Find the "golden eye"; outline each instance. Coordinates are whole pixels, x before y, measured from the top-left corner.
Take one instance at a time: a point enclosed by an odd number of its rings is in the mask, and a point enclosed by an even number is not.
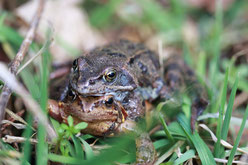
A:
[[[115,69],[111,69],[111,70],[106,71],[104,77],[105,80],[109,82],[113,81],[116,77],[116,70]]]

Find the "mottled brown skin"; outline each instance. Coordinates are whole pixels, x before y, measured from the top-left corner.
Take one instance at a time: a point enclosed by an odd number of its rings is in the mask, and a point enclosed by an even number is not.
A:
[[[59,102],[50,99],[48,102],[48,107],[49,115],[61,122],[67,123],[67,118],[70,114],[74,119],[75,124],[83,121],[89,124],[88,125],[87,128],[83,130],[83,133],[87,133],[98,136],[112,136],[114,133],[121,132],[128,123],[122,124],[126,121],[127,115],[122,105],[118,102],[114,101],[113,103],[109,104],[107,102],[111,96],[89,97],[84,97],[78,96],[74,101],[65,103],[66,102]]]
[[[121,41],[114,43],[108,45],[103,47],[97,48],[74,61],[74,65],[70,77],[70,84],[73,90],[77,91],[79,94],[88,96],[105,94],[113,92],[122,91],[132,91],[138,87],[151,87],[154,89],[158,87],[156,83],[160,77],[159,71],[160,65],[158,60],[158,56],[153,52],[148,49],[141,44],[136,44],[125,40],[121,40]],[[106,72],[111,69],[115,69],[117,77],[113,81],[109,82],[105,81],[103,77]]]
[[[168,99],[176,92],[190,85],[190,90],[189,95],[193,101],[192,108],[192,118],[191,126],[194,128],[196,117],[206,108],[207,104],[206,97],[193,72],[184,62],[181,58],[174,56],[164,62],[163,69],[163,73],[159,73],[161,71],[158,55],[141,44],[137,44],[126,40],[120,40],[120,41],[101,47],[95,49],[74,61],[69,78],[68,84],[65,89],[60,100],[63,107],[60,106],[59,111],[66,114],[65,116],[72,115],[79,121],[84,121],[90,123],[88,127],[84,132],[102,136],[134,130],[136,120],[145,115],[145,101],[152,101],[159,98]],[[155,150],[148,135],[138,133],[136,144],[137,144],[137,164],[152,164],[155,160]],[[109,97],[113,98],[112,107],[106,107],[105,100]],[[114,74],[109,82],[107,75],[111,75],[114,71]],[[56,117],[57,112],[55,113],[50,109],[52,115]],[[99,102],[99,106],[95,106],[95,102]],[[62,117],[64,121],[66,117]],[[62,115],[57,115],[57,117]]]
[[[139,117],[143,117],[145,112],[144,100],[149,100],[151,101],[155,99],[159,96],[163,86],[164,85],[159,72],[158,73],[160,66],[157,54],[156,54],[140,44],[133,43],[122,39],[121,41],[97,48],[74,61],[70,76],[70,80],[69,84],[68,93],[72,91],[80,95],[87,96],[95,96],[110,95],[114,96],[114,99],[122,103],[128,114],[128,118],[134,119]],[[116,77],[111,81],[106,81],[105,77],[105,73],[112,70],[116,71]],[[65,96],[64,100],[68,100]]]
[[[194,128],[194,123],[196,118],[206,107],[208,103],[206,99],[207,97],[204,90],[198,82],[194,73],[179,56],[173,56],[164,62],[163,69],[163,73],[160,73],[160,67],[158,55],[141,44],[135,43],[125,40],[120,40],[120,41],[101,47],[95,49],[74,61],[70,76],[67,93],[72,91],[80,95],[87,96],[93,96],[110,95],[114,96],[114,99],[122,103],[128,114],[128,118],[135,120],[136,118],[143,117],[145,113],[144,100],[152,101],[160,97],[167,99],[177,91],[187,88],[190,96],[193,101],[192,110],[192,128]],[[105,80],[104,77],[109,70],[116,70],[116,77],[111,82]]]

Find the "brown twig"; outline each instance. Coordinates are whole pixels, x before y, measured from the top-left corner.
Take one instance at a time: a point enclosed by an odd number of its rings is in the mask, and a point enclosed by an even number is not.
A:
[[[40,21],[41,16],[44,8],[45,0],[39,0],[38,8],[36,13],[31,24],[27,34],[24,39],[22,43],[18,52],[13,60],[9,65],[9,69],[12,74],[16,75],[18,69],[32,42],[35,36],[35,33],[37,28]],[[3,86],[2,92],[0,96],[0,125],[1,127],[1,123],[4,118],[5,114],[5,109],[7,105],[9,99],[12,92],[8,85],[8,84],[5,83],[4,88]]]

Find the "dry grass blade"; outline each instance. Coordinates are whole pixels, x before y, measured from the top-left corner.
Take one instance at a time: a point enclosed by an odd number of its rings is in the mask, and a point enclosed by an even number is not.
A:
[[[7,135],[1,139],[3,140],[3,141],[7,143],[24,143],[27,139],[26,138],[14,136]],[[39,142],[35,139],[29,139],[30,143],[35,144],[37,144]]]
[[[54,32],[52,28],[52,25],[49,24],[52,34],[50,35],[49,36],[49,37],[46,41],[45,43],[39,51],[31,58],[24,64],[19,68],[16,74],[17,75],[26,67],[34,60],[39,56],[45,51],[47,50],[53,41],[54,40],[53,33]]]
[[[213,141],[216,142],[217,142],[217,138],[211,130],[204,124],[199,124],[200,128],[201,127],[205,130],[209,132]],[[221,144],[225,147],[231,149],[234,147],[229,143],[223,140],[221,140]],[[240,148],[237,148],[238,151],[245,154],[248,154],[248,152]]]
[[[27,109],[32,113],[34,117],[38,117],[37,118],[41,124],[43,124],[46,129],[47,133],[50,138],[52,138],[56,137],[56,133],[55,132],[49,123],[47,118],[43,112],[42,111],[40,107],[37,103],[23,86],[15,79],[14,75],[9,72],[6,66],[2,63],[0,63],[0,79],[6,82],[11,89],[21,96],[25,104],[28,108]]]
[[[17,121],[18,121],[26,125],[28,125],[26,121],[22,118],[11,111],[12,110],[6,109],[7,114]],[[32,127],[32,129],[33,129],[33,128]]]
[[[26,127],[26,125],[19,123],[15,123],[11,121],[7,120],[2,120],[2,124],[8,124],[13,126],[17,129],[25,129]]]
[[[31,44],[34,38],[35,34],[37,28],[43,11],[45,0],[40,0],[39,3],[39,5],[36,13],[31,24],[30,28],[21,45],[19,50],[14,59],[10,64],[9,69],[10,67],[10,72],[15,75],[17,72],[18,67],[19,67]],[[7,104],[10,96],[12,92],[10,88],[9,89],[9,85],[6,81],[5,84],[2,90],[2,92],[0,96],[0,124],[4,117],[5,111],[5,109]]]
[[[214,158],[216,162],[222,163],[226,163],[229,161],[225,159]],[[234,161],[231,163],[234,163],[242,165],[248,165],[248,163],[246,162],[238,161]]]
[[[18,74],[26,67],[34,60],[39,56],[46,50],[48,46],[48,41],[39,51],[36,55],[31,58],[22,66],[21,67],[17,72],[16,74]],[[49,43],[50,45],[50,42]]]

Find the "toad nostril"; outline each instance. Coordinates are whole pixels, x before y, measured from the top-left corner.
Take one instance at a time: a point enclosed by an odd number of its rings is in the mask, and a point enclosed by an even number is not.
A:
[[[95,83],[95,81],[93,80],[89,80],[89,84],[94,85]]]

